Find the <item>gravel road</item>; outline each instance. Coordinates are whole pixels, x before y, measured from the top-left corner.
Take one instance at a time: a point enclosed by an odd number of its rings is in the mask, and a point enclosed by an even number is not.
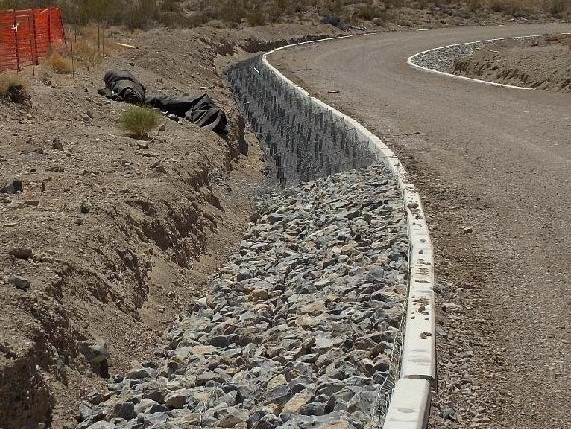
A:
[[[571,387],[571,313],[570,309],[571,238],[571,99],[569,94],[513,90],[457,80],[413,69],[406,64],[407,57],[420,51],[444,45],[488,38],[571,31],[571,25],[520,25],[497,27],[474,27],[373,35],[297,48],[270,57],[271,62],[311,92],[365,123],[394,149],[409,170],[424,199],[437,254],[438,299],[441,311],[438,320],[439,388],[435,398],[429,427],[544,428],[571,427],[568,398]]]

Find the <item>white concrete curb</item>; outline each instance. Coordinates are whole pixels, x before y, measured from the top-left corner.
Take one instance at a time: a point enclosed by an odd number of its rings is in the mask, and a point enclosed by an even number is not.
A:
[[[402,378],[398,381],[395,388],[391,402],[391,405],[385,418],[384,429],[424,429],[428,421],[430,402],[430,386],[428,380]],[[415,391],[415,395],[410,393]]]
[[[438,47],[420,52],[411,56],[407,59],[407,63],[414,68],[437,74],[462,80],[475,82],[487,85],[512,89],[527,90],[534,90],[534,88],[524,87],[513,85],[497,83],[498,82],[489,81],[457,75],[433,69],[416,64],[415,61],[418,57],[427,53],[445,49],[456,46],[466,46],[481,43],[486,43],[503,40],[514,39],[514,40],[531,38],[540,37],[540,35],[525,35],[527,36],[522,36],[507,38],[496,38],[485,40],[475,41],[464,43],[452,44]],[[567,35],[571,33],[559,33],[563,35]]]
[[[435,325],[435,305],[433,288],[434,284],[433,250],[420,198],[413,184],[409,183],[407,174],[395,154],[380,139],[355,120],[314,97],[302,88],[296,85],[268,62],[267,56],[273,53],[297,45],[288,45],[263,54],[262,64],[293,89],[306,96],[314,103],[328,110],[354,128],[359,135],[368,141],[372,150],[379,153],[397,181],[402,192],[407,217],[410,245],[409,263],[410,271],[408,304],[401,363],[401,379],[397,381],[394,395],[389,407],[384,429],[416,428],[420,429],[426,426],[428,410],[430,405],[430,384],[436,382]],[[316,41],[321,42],[335,39],[327,38]],[[303,42],[302,45],[317,42]],[[345,38],[353,36],[341,36]]]

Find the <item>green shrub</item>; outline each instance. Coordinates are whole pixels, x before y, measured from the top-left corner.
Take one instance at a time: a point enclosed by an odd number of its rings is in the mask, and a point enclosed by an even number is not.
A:
[[[385,17],[385,10],[379,6],[369,5],[365,5],[355,10],[355,16],[359,18],[367,21],[371,21],[376,18],[381,18]]]
[[[535,8],[533,0],[489,0],[489,8],[496,12],[501,12],[510,15],[524,16],[530,13]]]
[[[150,132],[159,126],[160,120],[159,114],[152,108],[134,106],[128,108],[120,114],[119,122],[120,126],[132,136],[136,138],[147,138]]]
[[[265,14],[261,11],[259,10],[255,10],[250,13],[246,16],[249,25],[254,26],[262,26],[266,24],[266,19]]]
[[[245,15],[243,5],[241,1],[231,0],[225,0],[221,5],[218,14],[217,18],[221,20],[230,24],[240,24],[243,16]]]
[[[544,10],[545,10],[555,17],[563,18],[571,9],[571,5],[568,0],[547,0],[544,4]]]

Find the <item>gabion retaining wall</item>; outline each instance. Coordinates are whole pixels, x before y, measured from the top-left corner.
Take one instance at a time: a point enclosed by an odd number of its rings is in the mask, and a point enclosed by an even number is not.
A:
[[[307,180],[353,168],[363,167],[376,163],[385,164],[401,189],[408,227],[410,272],[407,309],[400,328],[401,336],[392,350],[390,372],[378,392],[377,407],[378,413],[368,427],[380,427],[384,429],[423,428],[427,425],[431,397],[430,386],[435,384],[436,375],[433,250],[419,195],[397,157],[380,139],[356,121],[315,98],[292,82],[271,65],[264,54],[236,65],[227,72],[228,78],[245,113],[268,154],[273,176],[283,185],[289,182]]]
[[[239,105],[249,120],[251,128],[257,135],[267,156],[267,166],[270,170],[269,176],[275,179],[283,186],[298,182],[303,182],[349,170],[363,168],[376,164],[384,164],[382,155],[366,135],[358,132],[354,125],[334,114],[329,106],[318,104],[311,98],[285,82],[264,64],[262,56],[257,56],[237,64],[227,71],[227,76]],[[404,315],[390,355],[391,365],[386,378],[378,393],[376,404],[377,412],[370,427],[381,427],[388,410],[392,393],[399,375],[403,341]]]
[[[317,105],[305,96],[289,86],[263,65],[261,56],[258,56],[233,66],[226,74],[237,99],[249,121],[253,130],[258,136],[266,152],[271,175],[283,185],[315,179],[351,169],[366,167],[378,161],[378,155],[370,149],[369,141],[359,136],[354,127],[332,114],[331,110]]]

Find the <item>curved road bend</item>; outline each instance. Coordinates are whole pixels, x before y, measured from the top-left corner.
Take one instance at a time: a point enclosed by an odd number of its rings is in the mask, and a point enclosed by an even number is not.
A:
[[[525,91],[493,87],[416,70],[406,64],[407,57],[422,50],[458,42],[550,32],[571,32],[571,24],[557,25],[519,25],[499,27],[472,27],[396,33],[385,33],[294,48],[271,56],[269,61],[316,96],[363,122],[397,152],[418,186],[425,205],[437,254],[438,346],[439,381],[429,427],[552,429],[571,428],[571,155],[571,94]]]

